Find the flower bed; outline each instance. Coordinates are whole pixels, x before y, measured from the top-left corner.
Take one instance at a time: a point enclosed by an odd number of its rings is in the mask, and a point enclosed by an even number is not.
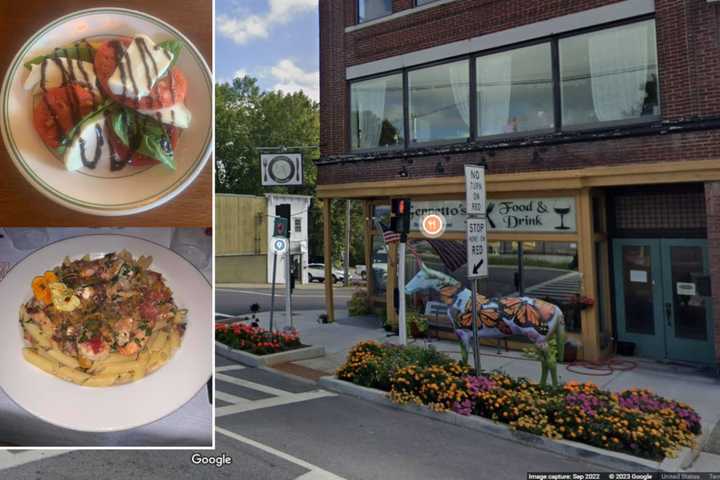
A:
[[[235,350],[242,350],[257,355],[267,355],[297,349],[303,347],[298,334],[296,331],[269,331],[258,326],[237,322],[232,324],[222,323],[216,323],[215,328],[215,340],[220,342]]]
[[[399,404],[410,403],[427,406],[436,411],[452,411],[464,415],[477,415],[507,424],[512,428],[556,439],[562,438],[658,461],[666,457],[674,457],[682,446],[692,447],[700,430],[700,416],[688,405],[661,397],[647,390],[631,389],[616,393],[602,390],[590,383],[568,383],[560,387],[542,387],[523,378],[515,379],[499,372],[472,375],[469,368],[432,349],[383,345],[373,342],[362,342],[352,349],[345,364],[337,372],[338,378],[364,386],[387,391],[391,400]]]

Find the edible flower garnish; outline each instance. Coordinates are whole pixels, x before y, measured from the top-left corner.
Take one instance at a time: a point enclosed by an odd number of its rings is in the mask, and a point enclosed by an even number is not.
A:
[[[54,272],[50,271],[46,271],[43,276],[38,276],[33,279],[32,284],[32,288],[35,299],[48,305],[52,303],[52,296],[49,288],[49,284],[59,281]]]

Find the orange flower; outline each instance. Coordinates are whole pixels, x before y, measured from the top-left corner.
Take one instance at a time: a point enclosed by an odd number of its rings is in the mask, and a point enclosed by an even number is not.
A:
[[[46,271],[43,276],[38,276],[33,279],[32,284],[32,288],[35,298],[39,301],[41,301],[47,305],[52,304],[52,299],[51,292],[49,288],[49,284],[59,281],[54,272],[50,271]]]

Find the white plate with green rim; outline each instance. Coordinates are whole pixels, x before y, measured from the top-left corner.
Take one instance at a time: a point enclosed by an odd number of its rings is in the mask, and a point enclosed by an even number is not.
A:
[[[6,148],[19,171],[37,190],[50,199],[68,208],[85,213],[106,216],[129,215],[149,210],[174,198],[193,182],[206,164],[212,149],[212,75],[205,61],[194,45],[179,31],[165,22],[142,12],[117,8],[96,8],[76,12],[57,19],[41,29],[28,40],[14,58],[7,72],[0,91],[0,128]],[[44,144],[33,126],[33,96],[22,87],[29,73],[24,64],[37,56],[50,53],[55,48],[70,45],[84,38],[92,42],[120,36],[128,37],[139,33],[147,35],[157,43],[167,40],[179,40],[184,44],[176,64],[187,78],[187,95],[184,102],[192,115],[190,126],[183,131],[174,153],[176,167],[175,171],[161,164],[148,167],[127,167],[116,173],[101,165],[94,169],[85,168],[72,172],[66,170],[60,158]]]

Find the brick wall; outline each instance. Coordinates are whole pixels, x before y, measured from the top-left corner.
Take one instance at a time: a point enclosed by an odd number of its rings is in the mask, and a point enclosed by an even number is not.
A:
[[[539,2],[520,0],[460,0],[346,33],[344,27],[355,24],[356,0],[320,0],[321,46],[320,64],[321,82],[321,151],[323,156],[348,153],[348,96],[345,75],[346,67],[486,34],[614,3],[621,0],[546,0]],[[720,74],[720,4],[696,0],[656,0],[656,10],[662,115],[667,121],[720,115],[720,88],[715,87]],[[490,161],[490,172],[505,172],[553,169],[633,162],[718,158],[718,133],[707,132],[665,136],[658,136],[547,147],[539,162],[530,162],[533,150],[522,148],[500,151]],[[359,164],[329,165],[320,167],[319,182],[367,181],[395,176],[402,166],[400,159]],[[433,176],[438,158],[417,159],[409,168],[411,175]],[[459,173],[463,162],[480,154],[453,155],[444,174]],[[394,11],[411,8],[413,0],[393,0]]]
[[[706,194],[707,226],[707,230],[709,250],[712,288],[712,297],[714,306],[715,324],[714,332],[715,338],[715,355],[720,364],[720,182],[707,182],[705,185]]]
[[[464,164],[486,160],[489,174],[573,169],[586,167],[630,163],[720,159],[720,129],[669,135],[636,137],[538,147],[511,148],[496,150],[493,154],[486,152],[458,153],[447,155],[434,155],[414,158],[411,164],[402,159],[382,159],[321,165],[318,172],[318,184],[331,184],[364,181],[397,180],[402,179],[398,174],[404,165],[409,175],[406,180],[423,177],[444,176],[462,176]],[[444,173],[436,172],[438,161],[444,167]]]

